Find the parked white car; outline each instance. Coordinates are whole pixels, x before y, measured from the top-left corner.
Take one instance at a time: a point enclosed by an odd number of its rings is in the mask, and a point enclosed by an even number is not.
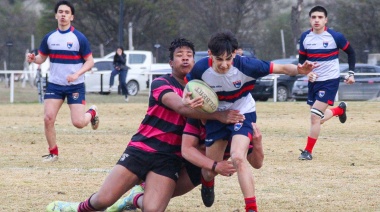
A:
[[[94,67],[89,71],[85,73],[85,78],[86,92],[109,93],[109,84],[111,72],[113,68],[113,59],[99,58],[94,58]],[[128,72],[126,81],[129,95],[136,96],[141,89],[146,90],[146,84],[147,78],[144,72],[139,71],[141,70],[130,68]],[[117,92],[119,83],[119,75],[115,75],[114,84],[112,92]]]
[[[153,56],[152,52],[148,51],[138,50],[126,50],[125,53],[127,57],[127,65],[130,69],[128,71],[127,79],[126,79],[129,95],[137,95],[138,91],[145,90],[148,88],[148,76],[146,73],[152,70],[163,69],[170,69],[170,65],[167,63],[153,63]],[[111,52],[102,58],[94,58],[95,64],[91,71],[85,72],[85,77],[86,91],[88,92],[109,93],[109,81],[111,72],[113,68],[113,59],[115,52]],[[48,75],[50,62],[49,63],[49,57],[40,67],[42,76],[44,77]],[[118,74],[115,78],[115,87],[111,92],[117,92],[119,80],[118,81]],[[32,63],[29,68],[35,72],[39,66]]]

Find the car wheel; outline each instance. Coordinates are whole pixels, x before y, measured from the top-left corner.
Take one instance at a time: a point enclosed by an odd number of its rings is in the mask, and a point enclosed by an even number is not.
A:
[[[283,86],[279,86],[277,89],[277,101],[282,102],[287,101],[288,97],[288,90],[287,88]]]
[[[129,96],[130,95],[135,96],[137,95],[139,90],[139,86],[137,82],[135,81],[129,81],[127,84],[127,88]]]

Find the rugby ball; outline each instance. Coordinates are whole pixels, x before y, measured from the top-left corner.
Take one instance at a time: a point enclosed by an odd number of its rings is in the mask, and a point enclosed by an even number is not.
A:
[[[217,95],[213,89],[207,84],[204,81],[195,79],[190,81],[186,84],[184,91],[185,89],[184,96],[187,92],[191,92],[191,100],[200,96],[203,97],[204,103],[203,101],[203,105],[199,108],[196,109],[209,113],[215,112],[217,109],[219,104]]]

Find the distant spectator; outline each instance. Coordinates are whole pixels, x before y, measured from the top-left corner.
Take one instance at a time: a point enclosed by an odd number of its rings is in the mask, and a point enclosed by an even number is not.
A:
[[[111,73],[110,80],[110,85],[109,89],[111,93],[111,91],[114,83],[114,79],[116,75],[119,75],[119,85],[121,86],[122,92],[125,96],[125,101],[128,102],[128,93],[126,81],[128,71],[128,67],[126,65],[126,56],[122,47],[118,47],[115,54],[113,61],[114,68]]]

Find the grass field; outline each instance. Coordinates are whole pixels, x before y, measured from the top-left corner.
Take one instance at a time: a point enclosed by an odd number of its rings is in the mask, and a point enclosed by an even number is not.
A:
[[[323,125],[321,134],[313,153],[314,159],[310,161],[298,161],[299,148],[304,148],[309,127],[309,110],[304,102],[287,102],[283,103],[257,102],[258,124],[263,134],[265,158],[263,167],[259,170],[252,170],[256,183],[256,194],[260,211],[380,211],[380,101],[369,102],[348,102],[348,121],[342,125],[336,117]],[[55,163],[41,163],[41,156],[47,153],[47,145],[43,130],[43,105],[34,102],[11,104],[1,102],[0,107],[0,139],[1,143],[0,154],[0,211],[44,211],[47,204],[54,200],[83,201],[98,189],[107,175],[118,159],[143,118],[147,107],[147,95],[132,97],[129,103],[123,103],[123,97],[116,95],[104,96],[92,94],[88,96],[88,105],[96,103],[100,111],[100,128],[94,132],[89,126],[81,130],[77,129],[71,125],[68,108],[65,103],[58,115],[56,126],[58,143],[60,150],[60,160]],[[229,178],[218,176],[216,180],[216,197],[214,205],[210,208],[203,207],[199,187],[186,195],[172,199],[166,211],[231,211],[245,212],[243,198],[235,175]]]

